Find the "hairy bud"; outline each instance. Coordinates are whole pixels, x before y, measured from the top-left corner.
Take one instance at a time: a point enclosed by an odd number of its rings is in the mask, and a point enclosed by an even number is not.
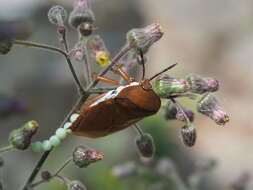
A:
[[[71,181],[68,185],[68,190],[86,190],[87,189],[84,185],[84,184],[79,181],[78,181],[74,180],[76,181]]]
[[[67,17],[67,13],[65,9],[62,6],[56,5],[52,7],[51,7],[48,12],[48,18],[51,23],[56,25],[59,26],[64,26],[64,21],[65,21]]]
[[[189,83],[191,88],[190,91],[194,93],[201,94],[208,92],[214,92],[218,90],[219,88],[219,83],[216,79],[212,78],[207,78],[201,77],[197,75],[191,74],[186,77],[186,79]]]
[[[185,79],[179,79],[173,78],[168,75],[164,75],[162,76],[157,78],[155,82],[154,89],[157,94],[162,98],[167,98],[172,95],[183,93],[187,92],[190,88],[189,84],[188,83]]]
[[[150,24],[144,28],[134,29],[130,30],[127,34],[127,40],[130,46],[131,46],[139,53],[140,49],[143,53],[146,53],[153,44],[160,39],[163,35],[163,33],[162,28],[160,24]]]
[[[191,124],[188,124],[184,125],[181,129],[181,133],[183,141],[183,143],[187,146],[191,147],[195,144],[197,136],[196,130],[194,126]]]
[[[9,140],[10,144],[12,144],[15,148],[20,150],[24,150],[28,148],[31,142],[32,137],[36,132],[38,128],[39,125],[38,124],[36,121],[29,121],[20,128],[12,131],[9,136]]]
[[[51,173],[48,171],[45,171],[41,172],[41,178],[44,180],[49,181],[52,177]]]
[[[70,13],[69,20],[69,24],[76,29],[79,28],[80,33],[85,36],[87,36],[91,34],[93,30],[93,24],[95,20],[95,17],[93,11],[91,10],[90,1],[88,0],[76,0],[75,2],[73,11]]]
[[[181,106],[184,112],[184,115],[181,110],[179,110],[175,104],[173,102],[169,101],[168,101],[165,108],[165,119],[168,120],[176,120],[174,119],[185,122],[186,121],[185,116],[186,115],[191,122],[194,120],[194,114],[191,110],[187,109],[182,106]]]
[[[112,175],[118,178],[126,178],[134,176],[138,175],[137,174],[137,168],[136,164],[132,162],[130,162],[114,167],[112,170]]]
[[[153,141],[153,137],[149,134],[143,134],[145,135],[138,136],[138,138],[136,140],[136,144],[138,149],[140,153],[143,157],[152,157],[154,154],[155,150],[155,146]]]
[[[13,45],[13,43],[11,39],[7,38],[3,39],[0,39],[0,55],[4,55],[8,53],[9,53],[9,52],[11,49]]]
[[[89,38],[87,45],[87,48],[90,52],[91,56],[96,63],[97,64],[101,66],[109,66],[107,65],[111,64],[109,53],[103,40],[99,35],[95,35]]]
[[[199,112],[207,116],[213,120],[219,125],[224,125],[229,121],[229,117],[228,115],[222,108],[219,104],[218,100],[212,95],[210,94],[206,94],[198,101],[197,108],[198,112]]]
[[[80,146],[76,147],[73,153],[73,160],[76,165],[81,168],[86,167],[92,163],[96,162],[102,159],[103,159],[104,155],[102,152],[98,152],[90,148],[83,146]]]

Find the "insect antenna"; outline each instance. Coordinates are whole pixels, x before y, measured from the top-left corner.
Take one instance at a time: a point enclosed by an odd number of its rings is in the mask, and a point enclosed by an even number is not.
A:
[[[160,72],[156,74],[147,80],[151,81],[152,80],[163,73],[169,70],[170,69],[171,69],[177,65],[179,63],[174,63],[176,64],[171,65]]]
[[[139,50],[141,59],[140,62],[142,65],[142,72],[143,70],[142,75],[142,79],[144,79],[145,75],[145,62],[142,50],[141,49]]]

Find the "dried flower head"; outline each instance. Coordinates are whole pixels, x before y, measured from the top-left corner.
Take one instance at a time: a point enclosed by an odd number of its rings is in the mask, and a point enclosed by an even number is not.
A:
[[[0,37],[0,55],[3,55],[9,53],[9,52],[11,49],[13,45],[13,44],[12,40],[8,38],[5,38],[1,39]]]
[[[169,75],[162,75],[161,77],[157,77],[156,81],[155,82],[154,89],[157,94],[162,98],[167,98],[172,95],[179,94],[187,92],[190,88],[190,87],[187,81],[184,79],[178,78],[180,79],[170,77]]]
[[[208,92],[214,92],[218,90],[219,88],[219,83],[216,79],[212,78],[207,78],[201,77],[197,75],[193,74],[186,76],[186,79],[190,85],[190,91],[194,93],[201,94]]]
[[[84,184],[79,181],[75,180],[76,181],[71,181],[68,185],[68,190],[86,190],[87,189]]]
[[[153,137],[149,134],[145,133],[147,134],[140,135],[136,140],[136,144],[138,149],[140,153],[143,157],[152,157],[154,154],[155,150],[155,146],[153,141]]]
[[[218,100],[211,94],[206,94],[198,101],[197,108],[198,112],[199,112],[209,117],[213,120],[219,125],[224,125],[229,121],[229,117],[228,115],[222,108],[219,104]]]
[[[191,122],[194,120],[194,115],[193,111],[190,110],[185,108],[182,106],[181,105],[182,110],[183,108],[184,114],[182,112],[172,101],[168,101],[165,107],[165,119],[168,120],[176,120],[174,119],[185,122],[186,121],[185,116],[186,115]]]
[[[137,168],[136,164],[132,162],[130,162],[117,166],[115,166],[112,170],[112,175],[118,178],[126,178],[134,176],[136,176],[138,172],[137,173]]]
[[[36,121],[29,121],[20,128],[12,131],[9,136],[9,140],[10,144],[12,144],[15,148],[20,150],[24,150],[28,148],[31,142],[32,137],[37,131],[39,125],[38,124]]]
[[[183,141],[185,145],[191,147],[195,144],[197,136],[196,130],[194,126],[191,124],[188,124],[184,125],[181,129],[181,134]]]
[[[130,46],[131,46],[139,53],[140,50],[145,54],[154,43],[160,39],[163,35],[163,33],[162,28],[160,24],[151,24],[143,28],[134,29],[130,30],[127,34],[127,40]]]
[[[74,4],[74,7],[69,17],[69,24],[76,29],[79,28],[80,33],[85,36],[87,36],[91,34],[93,29],[93,24],[95,20],[95,17],[93,11],[91,10],[90,1],[88,0],[76,0]]]
[[[51,7],[48,12],[48,18],[51,23],[56,25],[59,26],[64,26],[64,21],[65,21],[67,17],[67,13],[65,9],[62,6],[56,5],[52,7]]]
[[[83,146],[79,146],[77,147],[76,147],[73,153],[73,160],[76,165],[81,168],[84,167],[86,167],[92,163],[96,162],[102,159],[103,159],[104,155],[102,152],[98,152],[88,147]]]

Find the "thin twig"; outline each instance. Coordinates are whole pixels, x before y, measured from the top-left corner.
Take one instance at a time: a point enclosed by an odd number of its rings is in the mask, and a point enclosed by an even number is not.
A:
[[[140,135],[140,136],[144,136],[144,134],[139,125],[140,124],[135,123],[134,126],[136,130]]]
[[[75,81],[76,85],[78,89],[79,94],[84,94],[84,90],[79,80],[73,67],[70,59],[67,53],[60,49],[55,47],[43,44],[28,41],[14,40],[13,39],[13,43],[17,45],[21,45],[29,47],[33,47],[42,49],[55,52],[61,53],[65,57],[70,69]]]
[[[70,158],[64,162],[64,164],[54,173],[56,174],[54,174],[50,177],[51,178],[47,180],[43,179],[36,182],[30,185],[30,187],[35,187],[43,183],[47,182],[55,177],[59,177],[59,173],[72,161],[72,157]]]
[[[0,153],[12,150],[14,149],[14,146],[12,145],[7,146],[2,148],[0,148]]]

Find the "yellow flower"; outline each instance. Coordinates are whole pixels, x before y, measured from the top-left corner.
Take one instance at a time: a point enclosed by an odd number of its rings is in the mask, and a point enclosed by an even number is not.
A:
[[[96,53],[96,63],[101,66],[104,67],[104,66],[108,66],[110,63],[111,65],[111,63],[108,53],[107,53],[104,51],[99,51],[97,52]]]

